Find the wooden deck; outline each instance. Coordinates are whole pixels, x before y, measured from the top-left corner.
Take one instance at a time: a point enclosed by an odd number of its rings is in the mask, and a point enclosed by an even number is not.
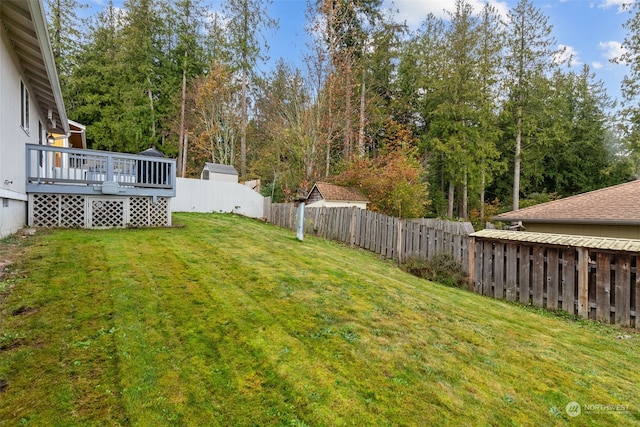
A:
[[[176,192],[176,168],[174,159],[90,150],[84,150],[41,145],[26,144],[27,193],[50,194],[72,194],[95,195],[130,196],[175,197]]]

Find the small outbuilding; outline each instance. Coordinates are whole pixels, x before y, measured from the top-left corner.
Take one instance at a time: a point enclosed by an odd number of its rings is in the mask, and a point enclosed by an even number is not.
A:
[[[231,165],[226,165],[214,163],[210,163],[206,162],[204,167],[201,173],[201,179],[204,180],[228,182],[238,183],[238,173],[236,169]]]
[[[307,196],[306,207],[348,207],[355,206],[362,209],[366,209],[367,205],[370,201],[356,188],[343,186],[321,182],[317,182]]]

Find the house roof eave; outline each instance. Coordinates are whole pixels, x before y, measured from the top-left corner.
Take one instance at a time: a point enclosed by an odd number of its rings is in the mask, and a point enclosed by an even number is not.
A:
[[[55,124],[54,128],[62,130],[66,134],[70,134],[70,129],[69,122],[67,117],[56,67],[55,60],[50,42],[45,15],[42,2],[38,0],[30,0],[29,5],[35,29],[37,34],[41,52],[49,80],[60,122]]]
[[[536,223],[545,224],[568,224],[591,225],[629,225],[631,226],[636,225],[640,226],[640,220],[626,220],[604,219],[581,219],[559,218],[536,218],[520,217],[516,216],[512,217],[500,216],[496,216],[491,218],[493,221],[508,222]]]
[[[46,129],[53,133],[69,134],[70,129],[66,113],[52,49],[49,38],[44,10],[41,0],[25,0],[23,1],[0,1],[0,17],[3,35],[6,35],[18,64],[22,78],[27,85],[41,115],[46,121]]]

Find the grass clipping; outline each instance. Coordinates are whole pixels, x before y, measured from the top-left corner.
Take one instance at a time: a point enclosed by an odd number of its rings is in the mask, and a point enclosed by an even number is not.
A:
[[[401,264],[401,268],[405,271],[415,276],[452,287],[465,288],[467,281],[466,275],[461,265],[449,255],[445,254],[439,254],[429,260],[424,260],[416,258],[411,258]]]

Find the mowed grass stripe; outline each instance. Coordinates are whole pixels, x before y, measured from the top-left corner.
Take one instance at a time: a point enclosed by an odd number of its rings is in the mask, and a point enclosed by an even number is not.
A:
[[[0,420],[44,425],[43,420],[58,419],[60,425],[461,425],[638,425],[640,348],[636,333],[586,322],[578,322],[417,279],[369,253],[310,237],[299,243],[292,232],[231,215],[177,214],[173,220],[184,227],[155,230],[59,231],[39,236],[22,264],[28,275],[2,296],[1,336],[17,345],[0,351],[0,375],[9,385],[0,395]],[[569,401],[591,404],[629,406],[629,410],[585,414],[571,419],[563,410]],[[27,315],[10,315],[19,306],[38,308]],[[19,388],[27,383],[36,399]]]

